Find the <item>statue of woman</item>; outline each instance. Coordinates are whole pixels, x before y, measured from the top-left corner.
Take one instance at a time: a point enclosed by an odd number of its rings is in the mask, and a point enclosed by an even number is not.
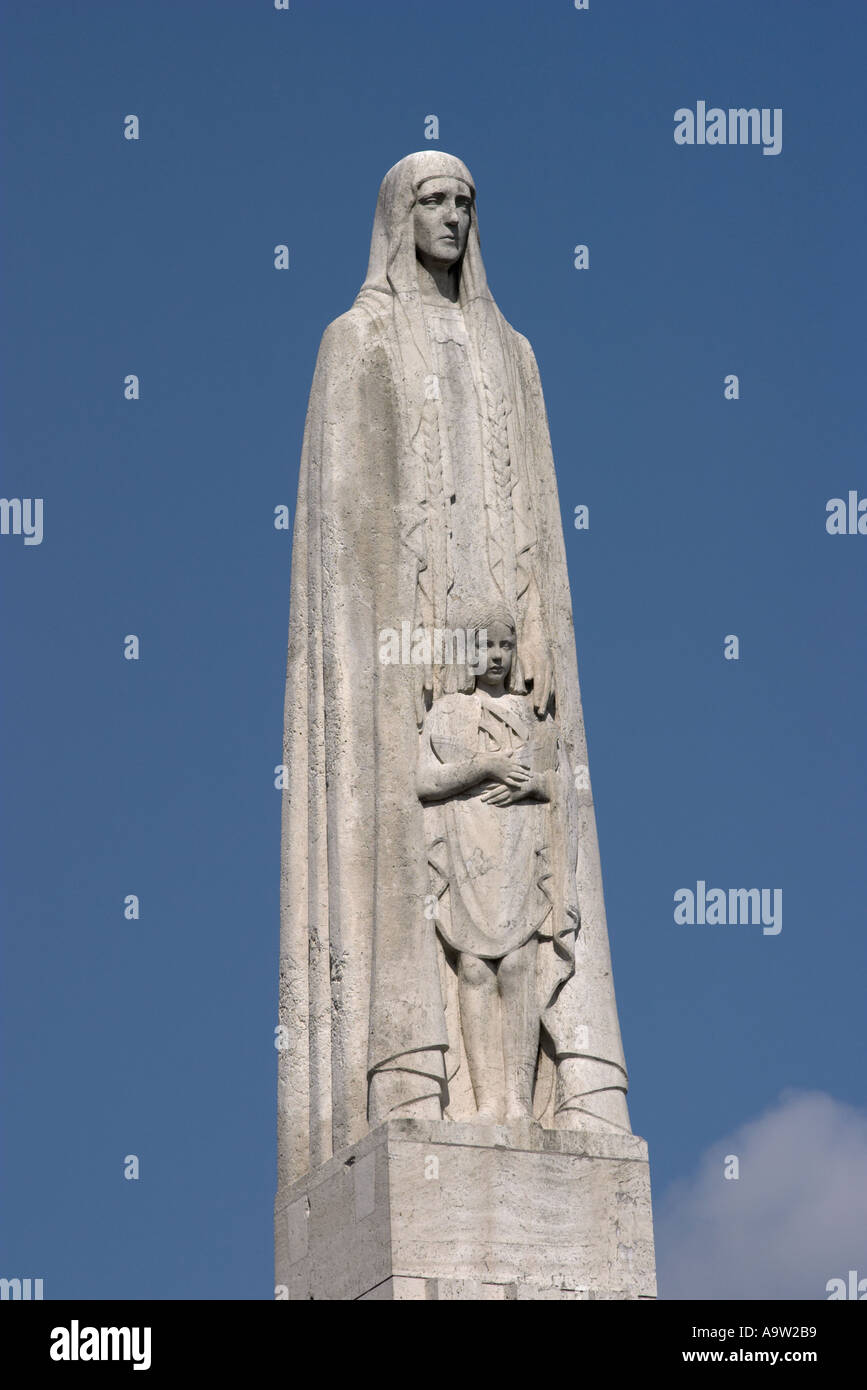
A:
[[[513,689],[528,695],[537,719],[555,712],[566,760],[576,773],[577,892],[582,924],[575,946],[575,968],[544,1017],[555,1082],[542,1124],[628,1128],[625,1069],[613,991],[577,674],[570,598],[555,476],[539,375],[531,348],[503,319],[488,288],[480,250],[473,179],[461,161],[433,149],[403,158],[383,179],[376,210],[367,277],[351,309],[328,326],[320,346],[306,419],[294,530],[285,716],[282,856],[279,1135],[280,1184],[292,1182],[390,1115],[440,1118],[448,1104],[447,1058],[449,1043],[436,924],[424,914],[429,885],[424,810],[414,787],[419,730],[435,699],[459,689],[454,667],[433,658],[424,668],[379,661],[382,632],[456,627],[467,599],[492,595],[507,608],[518,629]]]
[[[504,607],[496,603],[467,622],[478,652],[478,668],[465,693],[445,695],[435,701],[423,724],[416,788],[424,804],[428,855],[436,904],[434,915],[443,953],[441,975],[449,1034],[446,1117],[491,1123],[525,1121],[548,1108],[552,1078],[550,1065],[542,1085],[540,1043],[545,1047],[544,1017],[558,991],[574,970],[574,938],[579,922],[575,888],[576,845],[571,842],[575,821],[567,812],[575,788],[552,714],[537,718],[529,695],[515,693],[517,638],[515,622]],[[468,1075],[460,1076],[464,1058]]]

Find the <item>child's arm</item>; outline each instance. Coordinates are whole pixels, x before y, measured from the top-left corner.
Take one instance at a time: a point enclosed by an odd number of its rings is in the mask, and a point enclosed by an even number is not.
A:
[[[451,763],[438,762],[431,758],[420,760],[416,781],[417,794],[422,801],[431,802],[441,801],[486,781],[493,780],[498,784],[494,790],[518,789],[526,785],[531,777],[529,770],[516,761],[512,753],[477,753],[462,761]]]

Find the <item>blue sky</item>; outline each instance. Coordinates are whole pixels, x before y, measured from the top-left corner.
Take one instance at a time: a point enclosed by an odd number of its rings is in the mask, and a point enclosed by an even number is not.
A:
[[[4,602],[4,1213],[0,1274],[44,1278],[46,1297],[269,1298],[271,1291],[279,855],[279,762],[290,568],[290,537],[272,526],[274,506],[294,503],[306,399],[322,329],[349,306],[364,276],[377,186],[394,161],[425,144],[424,117],[439,116],[440,145],[473,170],[487,277],[503,314],[533,343],[542,375],[559,478],[615,973],[635,1130],[647,1138],[660,1213],[685,1182],[699,1203],[729,1139],[764,1116],[783,1140],[763,1171],[791,1176],[802,1158],[775,1117],[784,1092],[815,1096],[814,1119],[844,1112],[864,1139],[865,536],[828,536],[825,503],[854,489],[865,498],[863,60],[867,13],[855,0],[700,0],[520,3],[294,0],[286,13],[261,0],[36,5],[8,0],[4,20],[3,496],[44,498],[43,544],[0,535]],[[674,110],[706,104],[783,109],[783,151],[674,144]],[[701,879],[710,886],[783,889],[783,928],[677,926],[672,895]],[[867,1260],[863,1222],[819,1250],[793,1206],[788,1232],[805,1297],[823,1297],[826,1279]],[[817,1195],[832,1182],[833,1124],[809,1171]],[[751,1263],[748,1221],[723,1296],[737,1297]],[[715,1194],[745,1204],[748,1173]],[[764,1292],[787,1294],[784,1271],[769,1269]],[[127,633],[141,637],[141,660],[122,659]],[[290,246],[290,270],[273,269],[275,244]],[[124,400],[126,374],[140,376],[141,400]],[[571,526],[575,505],[590,506],[590,530]],[[573,269],[575,244],[590,246],[590,269]],[[740,660],[723,659],[725,635],[740,636]],[[140,1157],[140,1180],[123,1179],[125,1155]],[[140,140],[122,138],[127,114],[140,116]],[[123,919],[128,893],[140,895],[141,919]],[[740,400],[723,399],[726,374],[739,375]]]

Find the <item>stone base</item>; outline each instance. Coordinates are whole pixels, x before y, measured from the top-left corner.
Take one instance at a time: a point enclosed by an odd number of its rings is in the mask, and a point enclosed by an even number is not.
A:
[[[278,1196],[275,1211],[277,1297],[293,1300],[610,1300],[656,1297],[649,1171],[646,1142],[629,1133],[543,1130],[535,1125],[484,1126],[402,1119],[387,1121]]]

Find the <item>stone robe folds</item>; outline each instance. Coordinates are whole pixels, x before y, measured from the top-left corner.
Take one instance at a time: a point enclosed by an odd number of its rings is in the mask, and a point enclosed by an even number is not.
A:
[[[424,911],[429,887],[423,811],[414,787],[419,731],[426,704],[449,688],[450,671],[380,661],[381,633],[403,625],[445,626],[453,615],[448,510],[457,481],[443,471],[436,379],[417,280],[412,210],[423,179],[449,175],[473,184],[464,164],[450,156],[429,150],[400,161],[382,181],[367,279],[352,308],[326,328],[318,355],[305,426],[294,531],[283,760],[289,770],[283,795],[279,1092],[279,1181],[283,1188],[392,1113],[436,1119],[447,1101],[448,1039],[434,925]],[[557,719],[570,766],[577,771],[577,898],[581,916],[572,972],[544,1018],[556,1058],[556,1080],[546,1126],[628,1126],[625,1067],[613,991],[592,800],[590,795],[564,543],[546,416],[537,366],[530,345],[503,320],[486,285],[474,208],[458,301],[472,348],[483,455],[492,462],[496,510],[482,527],[482,548],[495,590],[516,612],[524,677],[532,683],[545,653],[552,659]]]

